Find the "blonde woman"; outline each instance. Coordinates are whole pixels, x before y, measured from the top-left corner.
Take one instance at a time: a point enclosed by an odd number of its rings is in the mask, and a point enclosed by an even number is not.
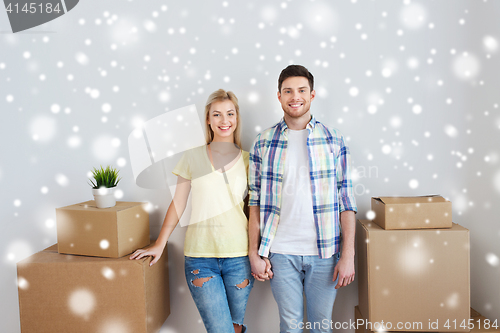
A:
[[[186,151],[172,172],[178,176],[178,182],[173,200],[169,207],[157,241],[147,248],[136,250],[129,259],[140,259],[146,256],[152,256],[151,265],[157,262],[162,254],[167,241],[185,210],[188,195],[192,190],[192,209],[190,222],[186,234],[184,249],[186,279],[190,290],[208,333],[238,333],[245,332],[247,328],[243,324],[248,297],[254,283],[248,257],[248,221],[243,210],[243,200],[246,195],[249,152],[241,150],[240,136],[241,124],[238,101],[234,93],[220,89],[210,95],[205,106],[205,116],[207,145]]]

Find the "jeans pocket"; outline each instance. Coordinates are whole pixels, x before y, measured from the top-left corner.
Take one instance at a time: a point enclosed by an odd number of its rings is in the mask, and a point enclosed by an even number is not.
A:
[[[338,252],[333,255],[334,261],[334,266],[336,266],[340,258],[340,252]]]

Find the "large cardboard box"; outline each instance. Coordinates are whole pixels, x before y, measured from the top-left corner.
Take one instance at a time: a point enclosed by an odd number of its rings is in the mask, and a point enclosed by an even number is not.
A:
[[[471,333],[499,333],[500,329],[498,324],[498,320],[490,320],[486,318],[480,314],[475,310],[471,308],[470,311],[470,315]],[[377,331],[370,330],[370,326],[373,330],[373,325],[367,324],[367,320],[363,317],[360,311],[359,306],[355,306],[355,323],[356,321],[355,330],[356,333],[373,333]],[[465,325],[469,325],[469,320],[463,323]],[[385,331],[383,332],[390,333],[395,331]],[[461,325],[462,323],[457,323],[457,325]],[[451,325],[455,325],[452,322]]]
[[[131,260],[127,257],[117,259],[89,257],[61,254],[57,253],[57,245],[53,246],[35,254],[17,264],[21,333],[108,333],[112,332],[129,333],[157,333],[170,313],[167,258],[168,254],[166,249],[159,261],[150,267],[151,256],[140,260]]]
[[[431,321],[439,320],[440,327],[433,331],[468,331],[461,328],[449,330],[442,327],[447,319],[459,322],[469,318],[470,298],[470,278],[469,231],[456,223],[449,229],[385,230],[370,220],[358,220],[356,232],[357,236],[358,284],[359,305],[361,312],[371,322],[421,322],[425,324]],[[394,331],[425,331],[425,329],[413,328]]]
[[[445,228],[451,228],[452,224],[452,206],[451,202],[438,195],[427,195],[429,196],[409,197],[372,197],[371,202],[371,208],[375,215],[374,222],[383,228],[388,230],[399,229]]]
[[[58,249],[59,253],[118,258],[130,253],[149,244],[150,237],[149,232],[149,213],[143,209],[144,204],[139,202],[117,202],[116,206],[108,208],[97,208],[94,201],[85,202],[56,209]]]

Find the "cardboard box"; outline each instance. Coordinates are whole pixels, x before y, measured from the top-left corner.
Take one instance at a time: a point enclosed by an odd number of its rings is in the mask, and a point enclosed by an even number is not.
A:
[[[357,238],[358,280],[359,305],[361,312],[371,322],[422,322],[424,326],[430,321],[439,320],[440,327],[433,331],[468,331],[461,328],[450,330],[442,328],[447,319],[459,322],[469,318],[470,298],[470,278],[469,233],[467,229],[455,224],[449,229],[385,230],[370,220],[358,220],[356,231]],[[425,331],[424,327],[417,329],[392,329],[396,331]]]
[[[386,230],[403,229],[443,228],[451,228],[452,224],[452,207],[451,202],[438,195],[427,195],[429,196],[409,197],[372,197],[371,202],[371,208],[375,213],[374,222]]]
[[[473,326],[470,332],[473,333],[499,333],[500,329],[498,328],[498,320],[496,320],[496,325],[497,327],[493,327],[492,325],[495,321],[495,320],[489,320],[480,314],[475,310],[471,308],[470,311],[471,312],[470,316],[472,320]],[[371,330],[366,325],[366,321],[362,315],[360,311],[359,306],[355,306],[355,322],[360,324],[355,326],[356,327],[355,332],[358,333],[375,333]],[[395,331],[385,331],[386,333],[390,333]],[[489,328],[484,328],[486,323]]]
[[[132,202],[117,202],[116,206],[108,208],[97,208],[93,200],[56,209],[58,249],[59,253],[118,258],[130,253],[149,244],[149,214],[143,208],[144,203]]]
[[[106,333],[110,332],[131,333],[149,333],[158,332],[170,312],[167,258],[168,254],[166,249],[159,261],[153,266],[149,266],[152,257],[129,261],[128,256],[119,259],[78,256],[57,253],[57,245],[52,246],[17,263],[19,304],[22,333]]]

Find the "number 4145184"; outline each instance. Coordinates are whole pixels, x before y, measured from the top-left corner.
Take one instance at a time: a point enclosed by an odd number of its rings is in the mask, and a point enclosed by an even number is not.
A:
[[[13,5],[10,2],[6,8],[6,10],[9,14],[13,12],[18,13],[22,12],[27,13],[35,14],[36,13],[50,13],[54,12],[59,13],[61,10],[58,3],[54,6],[53,7],[52,3],[47,3],[43,4],[41,3],[37,5],[36,3],[30,3],[28,8],[28,3],[25,3],[23,7],[20,10],[18,2]],[[45,5],[45,9],[44,7],[43,5]]]
[[[496,318],[493,322],[488,319],[480,320],[481,319],[476,319],[476,320],[471,318],[467,322],[465,319],[460,323],[459,327],[466,329],[471,329],[471,330],[475,328],[478,329],[489,329],[491,328],[498,329],[498,324]],[[457,327],[457,322],[456,320],[450,321],[449,319],[445,322],[444,327],[448,329],[456,329]]]

